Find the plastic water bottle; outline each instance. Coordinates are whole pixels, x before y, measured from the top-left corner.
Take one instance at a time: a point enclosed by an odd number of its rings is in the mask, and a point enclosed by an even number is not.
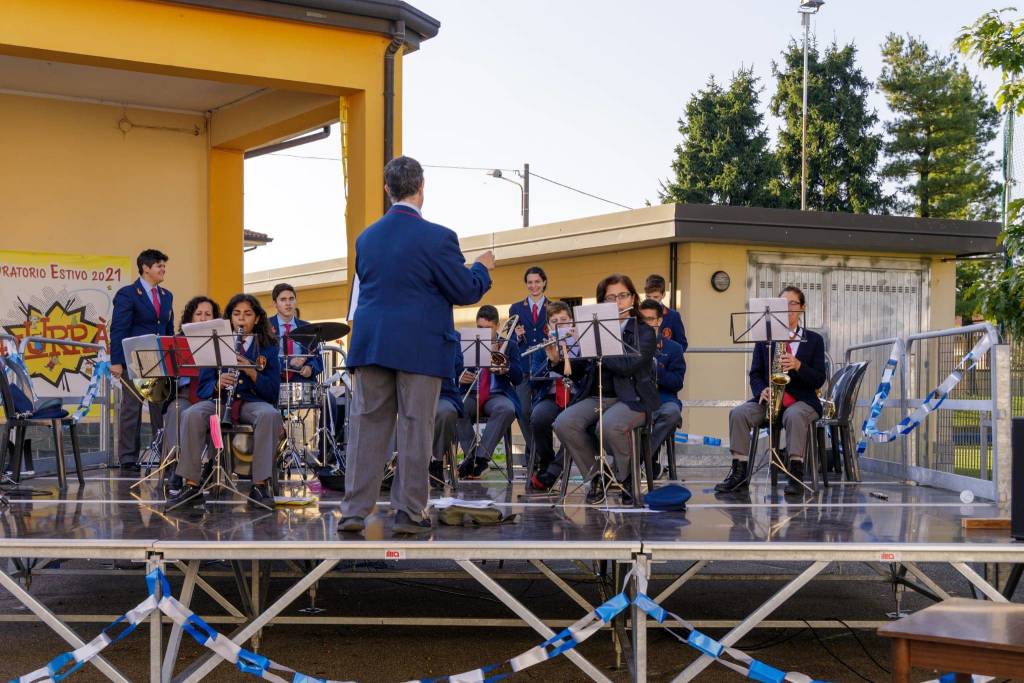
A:
[[[963,490],[960,494],[960,500],[965,504],[969,504],[973,502],[975,497],[972,491],[968,490]]]

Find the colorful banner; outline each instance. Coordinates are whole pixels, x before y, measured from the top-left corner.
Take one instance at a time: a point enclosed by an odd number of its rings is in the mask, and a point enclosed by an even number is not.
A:
[[[0,330],[17,337],[40,336],[108,345],[108,324],[111,318],[113,299],[118,289],[136,280],[136,270],[130,257],[11,251],[0,251]],[[32,344],[25,349],[24,359],[38,396],[83,395],[88,387],[91,371],[86,360],[96,358],[96,351],[69,346]]]

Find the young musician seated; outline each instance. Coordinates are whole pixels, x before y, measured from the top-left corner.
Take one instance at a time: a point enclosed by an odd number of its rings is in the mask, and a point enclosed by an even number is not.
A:
[[[826,376],[824,339],[818,334],[800,325],[806,297],[798,287],[788,286],[779,294],[788,301],[788,323],[792,337],[802,341],[788,342],[788,350],[783,352],[780,358],[781,369],[791,377],[783,396],[781,422],[786,434],[786,445],[790,461],[789,469],[793,477],[786,482],[785,495],[800,495],[804,489],[800,483],[804,473],[803,463],[813,437],[813,422],[821,416],[822,408],[816,392],[824,383]],[[749,374],[753,398],[732,410],[729,417],[730,437],[733,459],[730,474],[714,488],[718,492],[728,492],[745,489],[749,455],[745,450],[750,441],[750,430],[764,423],[769,397],[769,382],[775,343],[758,342],[755,346]]]
[[[492,330],[492,350],[499,350],[502,345],[506,345],[503,352],[508,359],[508,366],[478,369],[479,380],[473,385],[473,374],[465,371],[459,379],[464,391],[472,386],[464,404],[465,415],[458,422],[459,440],[466,455],[459,467],[459,477],[465,479],[478,478],[487,468],[493,450],[521,411],[521,404],[514,388],[524,380],[519,350],[513,334],[506,340],[496,338],[499,327],[499,315],[495,306],[485,305],[477,311],[476,326]],[[480,406],[479,414],[487,418],[486,425],[478,443],[474,448],[475,436],[474,425]],[[513,454],[509,453],[505,456],[510,459]]]
[[[442,379],[435,415],[432,459],[429,465],[429,474],[432,486],[442,486],[444,482],[444,451],[451,446],[455,438],[457,421],[464,416],[463,398],[458,382],[464,371],[461,350],[457,345],[453,360],[453,374]]]
[[[180,416],[188,408],[198,402],[199,377],[180,377],[173,386],[170,396],[163,406],[164,418],[164,430],[162,456],[166,457],[169,452],[180,444]],[[184,308],[179,325],[178,334],[183,334],[181,326],[190,323],[208,321],[221,316],[220,306],[210,298],[203,296],[198,296],[191,299]],[[168,480],[168,494],[173,497],[180,491],[183,483],[182,477],[176,473]]]
[[[653,299],[661,304],[663,313],[663,319],[658,332],[664,337],[672,340],[679,344],[685,353],[688,343],[685,334],[685,330],[679,313],[663,303],[666,293],[666,282],[664,276],[653,274],[646,279],[644,290],[647,299]]]
[[[531,475],[530,484],[537,491],[548,491],[562,472],[562,461],[555,458],[553,425],[556,418],[571,403],[571,381],[558,374],[552,373],[548,368],[548,358],[545,353],[535,352],[529,357],[533,381],[533,408],[531,418],[532,441],[535,452],[535,470]],[[565,302],[554,301],[547,304],[546,315],[549,333],[552,337],[565,335],[565,326],[572,323],[571,310]],[[576,354],[571,337],[565,340],[571,356]]]
[[[681,414],[682,404],[677,395],[683,389],[686,366],[682,346],[666,336],[659,336],[656,357],[656,381],[661,403],[653,415],[651,447],[654,458],[654,479],[659,476],[661,467],[658,460],[660,449],[668,438],[674,438],[674,432],[681,424]],[[656,299],[646,299],[640,305],[640,316],[644,322],[657,332],[663,323],[663,307]]]
[[[555,420],[553,429],[585,477],[593,477],[586,499],[588,504],[599,504],[605,500],[606,483],[598,473],[598,442],[589,431],[599,420],[598,409],[603,405],[603,438],[605,449],[613,458],[615,477],[625,489],[621,499],[623,504],[631,504],[630,456],[633,450],[632,430],[645,422],[645,411],[655,411],[660,404],[653,376],[653,360],[657,345],[657,335],[650,327],[639,323],[633,314],[640,298],[629,276],[613,273],[597,285],[597,302],[616,303],[619,310],[619,327],[627,354],[620,356],[610,356],[603,359],[603,372],[599,382],[597,361],[593,359],[570,359],[571,378],[578,388],[573,401]],[[558,349],[548,347],[549,370],[560,373],[562,366]],[[582,337],[586,333],[578,320],[576,333]],[[603,399],[599,402],[599,388],[603,385]]]
[[[266,313],[256,298],[248,294],[236,294],[226,306],[224,316],[235,330],[241,329],[245,335],[241,354],[237,354],[237,363],[255,366],[240,369],[236,380],[232,370],[225,370],[218,378],[216,368],[205,368],[200,372],[198,395],[201,400],[182,414],[182,438],[177,473],[186,480],[179,494],[167,501],[168,509],[182,506],[202,504],[203,496],[200,482],[201,470],[201,455],[208,439],[210,416],[217,414],[214,391],[222,391],[222,399],[230,387],[234,386],[234,396],[230,406],[221,405],[221,410],[228,410],[232,421],[254,425],[253,443],[252,484],[249,494],[249,504],[274,505],[269,479],[282,426],[282,417],[277,405],[280,376],[277,342],[270,327]]]

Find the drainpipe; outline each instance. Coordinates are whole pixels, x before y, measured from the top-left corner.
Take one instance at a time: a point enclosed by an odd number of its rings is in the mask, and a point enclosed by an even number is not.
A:
[[[404,43],[405,37],[405,21],[396,21],[395,29],[392,33],[392,39],[385,51],[384,58],[384,163],[387,164],[394,156],[394,110],[395,82],[394,59],[395,55]],[[385,192],[383,208],[385,212],[389,209],[391,203]]]

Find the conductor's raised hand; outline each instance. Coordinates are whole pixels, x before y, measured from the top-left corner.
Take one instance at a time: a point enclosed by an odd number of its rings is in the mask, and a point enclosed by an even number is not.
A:
[[[485,266],[489,271],[495,269],[495,258],[493,253],[491,250],[487,250],[478,256],[474,261]]]

